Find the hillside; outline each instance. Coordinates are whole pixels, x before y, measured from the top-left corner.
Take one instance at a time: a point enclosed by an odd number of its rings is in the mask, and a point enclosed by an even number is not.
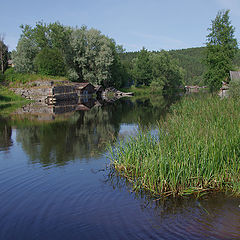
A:
[[[203,62],[204,57],[205,47],[199,47],[195,48],[192,48],[176,50],[172,50],[168,51],[172,58],[176,60],[179,66],[183,68],[184,70],[184,83],[187,85],[204,85],[203,76],[205,69]],[[122,62],[130,71],[132,64],[133,59],[137,57],[139,52],[127,52],[122,54],[121,55],[120,57]],[[240,51],[239,49],[234,60],[234,65],[236,66],[236,70],[240,68]]]

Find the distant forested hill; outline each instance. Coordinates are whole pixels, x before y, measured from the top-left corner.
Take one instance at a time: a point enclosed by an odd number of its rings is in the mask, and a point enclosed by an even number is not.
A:
[[[171,50],[167,52],[171,55],[171,57],[177,61],[178,65],[184,69],[184,84],[189,85],[204,85],[203,76],[205,69],[203,62],[204,57],[205,47],[199,47],[195,48],[192,48],[176,50]],[[138,56],[139,52],[127,52],[120,55],[121,60],[124,65],[125,65],[130,72],[135,58]],[[236,69],[240,69],[240,51],[239,49],[234,60],[234,64],[236,67]]]
[[[204,52],[205,48],[204,47],[201,47],[197,48],[191,48],[178,50],[174,50],[168,51],[174,60],[175,58],[178,63],[185,71],[184,81],[186,85],[202,85],[204,84],[203,79],[203,74],[205,70],[205,67],[203,63],[204,56]]]

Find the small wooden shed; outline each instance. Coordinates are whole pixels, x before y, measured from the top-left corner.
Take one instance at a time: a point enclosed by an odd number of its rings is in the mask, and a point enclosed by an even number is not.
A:
[[[90,83],[78,83],[74,86],[76,86],[76,91],[78,95],[78,96],[83,97],[91,97],[93,93],[94,95],[95,91],[95,87]]]
[[[240,71],[230,71],[230,77],[231,81],[232,81],[240,79]]]

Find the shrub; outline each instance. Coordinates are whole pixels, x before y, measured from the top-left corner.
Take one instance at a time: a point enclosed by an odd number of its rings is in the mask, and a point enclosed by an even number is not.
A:
[[[57,49],[44,48],[44,49],[39,52],[35,58],[34,63],[35,68],[37,72],[44,75],[63,76],[66,74],[66,69],[62,53]]]

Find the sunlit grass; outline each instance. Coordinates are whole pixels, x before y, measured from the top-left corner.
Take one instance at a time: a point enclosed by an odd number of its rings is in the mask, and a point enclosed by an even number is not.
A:
[[[155,195],[169,195],[178,196],[203,193],[210,191],[228,191],[234,194],[240,195],[240,99],[221,99],[216,96],[206,96],[199,98],[185,98],[173,107],[171,112],[164,121],[159,122],[159,133],[158,138],[151,136],[150,132],[140,131],[138,135],[128,139],[119,143],[110,150],[113,165],[119,173],[127,178],[133,185],[134,189],[144,188],[150,191]]]
[[[0,86],[0,114],[2,115],[6,115],[12,112],[23,105],[31,101],[25,99],[20,96],[16,95],[15,93],[11,91],[7,88],[2,86]]]

